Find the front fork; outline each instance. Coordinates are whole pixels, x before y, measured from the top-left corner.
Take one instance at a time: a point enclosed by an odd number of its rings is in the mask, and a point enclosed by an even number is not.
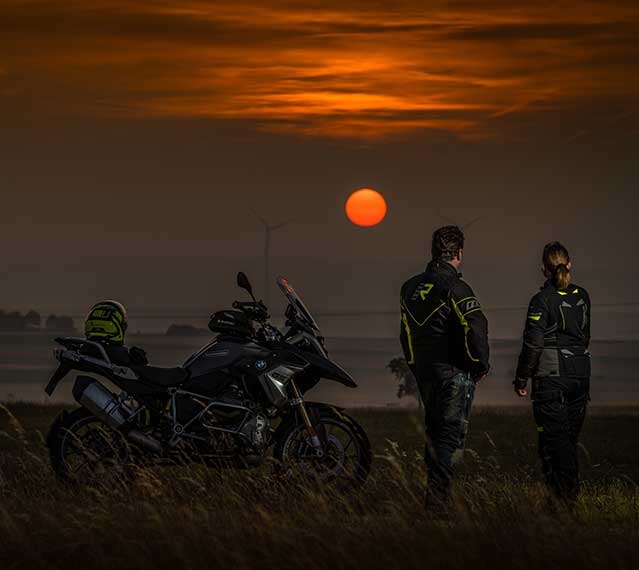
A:
[[[305,407],[303,398],[293,379],[289,383],[293,397],[289,402],[293,406],[297,408],[301,416],[310,440],[312,446],[317,456],[322,457],[324,453],[321,441]]]

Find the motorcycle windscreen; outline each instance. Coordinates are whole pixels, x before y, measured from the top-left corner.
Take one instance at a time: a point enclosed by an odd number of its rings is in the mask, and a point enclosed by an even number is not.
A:
[[[319,331],[319,327],[308,309],[292,286],[286,278],[280,275],[277,279],[277,284],[278,286],[289,302],[297,311],[300,316],[306,321],[309,326],[318,331]]]

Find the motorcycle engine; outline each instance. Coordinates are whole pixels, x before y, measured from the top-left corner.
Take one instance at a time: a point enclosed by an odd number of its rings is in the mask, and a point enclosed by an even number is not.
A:
[[[230,384],[220,395],[216,400],[217,405],[209,407],[202,419],[203,424],[210,424],[218,428],[222,424],[227,424],[232,425],[241,421],[245,414],[244,405],[245,399],[245,395],[242,389],[235,384]]]
[[[201,421],[204,427],[211,429],[220,429],[231,430],[239,428],[246,415],[247,402],[244,391],[235,384],[230,384],[216,400],[216,405],[209,407],[202,417]],[[268,440],[268,431],[270,427],[270,420],[263,414],[255,410],[251,410],[249,418],[244,422],[239,433],[243,435],[244,442],[249,444],[249,446],[260,453],[266,445]]]
[[[268,442],[268,431],[270,427],[270,422],[267,417],[260,413],[256,413],[253,417],[249,419],[243,427],[241,433],[245,435],[253,448],[261,453],[264,449]]]
[[[237,384],[232,383],[216,398],[214,403],[208,405],[201,418],[200,425],[208,431],[211,443],[220,453],[223,447],[227,453],[237,445],[241,451],[241,456],[247,465],[259,465],[263,459],[263,455],[268,443],[271,423],[268,417],[255,408],[247,398],[245,393]]]

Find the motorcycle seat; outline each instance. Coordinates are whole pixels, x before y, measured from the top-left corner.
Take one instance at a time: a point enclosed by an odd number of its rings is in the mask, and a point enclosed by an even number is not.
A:
[[[166,387],[172,387],[177,386],[185,382],[190,376],[189,372],[182,367],[166,368],[145,365],[134,367],[134,370],[141,380],[157,386]]]

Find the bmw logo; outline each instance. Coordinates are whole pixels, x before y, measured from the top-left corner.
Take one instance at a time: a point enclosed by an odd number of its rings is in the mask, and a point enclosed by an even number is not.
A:
[[[258,370],[264,370],[267,366],[267,365],[266,361],[262,360],[257,360],[255,363],[255,368]]]

